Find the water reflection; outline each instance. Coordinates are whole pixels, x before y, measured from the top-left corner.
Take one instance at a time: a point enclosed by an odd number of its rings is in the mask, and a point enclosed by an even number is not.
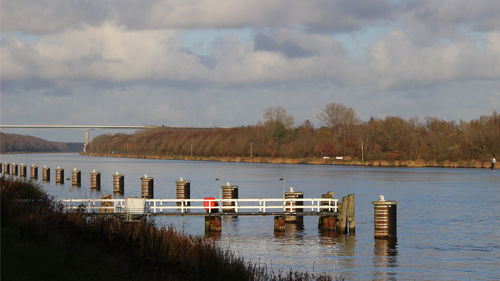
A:
[[[238,216],[222,216],[222,231],[225,233],[231,233],[238,234],[240,230],[239,220]]]
[[[219,241],[221,238],[221,232],[217,231],[205,231],[205,238],[206,238],[213,241]]]
[[[397,279],[394,272],[390,270],[382,270],[382,268],[389,268],[398,267],[398,259],[397,238],[391,238],[385,239],[375,238],[374,249],[374,256],[373,263],[375,267],[381,269],[374,272],[374,279],[381,280],[395,280]]]
[[[302,233],[304,229],[304,225],[302,220],[298,220],[297,222],[293,223],[286,223],[285,226],[285,232],[289,234],[294,237],[303,236],[301,235],[296,235],[298,234],[302,234]]]
[[[294,240],[303,241],[304,231],[304,225],[303,220],[297,220],[296,222],[292,223],[285,223],[285,231],[274,231],[274,237],[277,238],[287,238],[286,241],[290,241]]]
[[[336,242],[337,234],[335,230],[323,229],[319,229],[318,232],[320,239],[319,238],[319,243],[322,245],[334,245]]]

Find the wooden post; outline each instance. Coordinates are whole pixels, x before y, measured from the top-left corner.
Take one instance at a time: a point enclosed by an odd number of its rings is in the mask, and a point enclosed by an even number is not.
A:
[[[330,214],[326,215],[320,215],[319,217],[318,224],[318,228],[321,230],[335,230],[336,226],[336,218],[334,214]],[[321,198],[330,199],[334,199],[334,193],[335,192],[331,191],[324,194],[322,194]],[[321,206],[329,206],[328,202],[323,202],[322,201]],[[320,211],[322,212],[329,211],[328,209],[321,209]]]
[[[348,197],[349,201],[348,202],[348,213],[349,229],[349,233],[352,234],[355,232],[355,203],[354,194],[349,194]]]
[[[347,219],[348,201],[348,197],[343,197],[341,202],[339,206],[337,226],[337,231],[341,234],[346,234],[347,232]]]
[[[318,226],[320,230],[335,230],[336,228],[336,217],[333,215],[320,215],[319,219]]]

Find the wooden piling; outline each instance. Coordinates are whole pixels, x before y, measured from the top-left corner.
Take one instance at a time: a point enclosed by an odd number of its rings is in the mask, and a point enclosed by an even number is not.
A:
[[[90,174],[91,178],[90,179],[90,188],[93,190],[97,190],[97,191],[101,190],[101,174],[100,172],[96,172],[96,170],[93,170]]]
[[[321,230],[333,230],[333,232],[336,228],[336,219],[335,215],[320,215],[319,218],[318,224],[318,228]]]
[[[117,172],[114,174],[113,175],[113,193],[123,195],[124,193],[124,175]]]
[[[11,175],[16,176],[18,175],[18,165],[16,163],[12,163],[11,166]]]
[[[76,187],[80,187],[81,185],[81,171],[74,168],[72,171],[72,186]]]
[[[348,197],[343,197],[341,202],[338,207],[337,227],[337,232],[341,234],[347,234],[347,221],[348,201]]]
[[[153,199],[154,197],[154,178],[146,176],[148,175],[146,173],[141,179],[141,198]]]
[[[4,162],[3,167],[4,167],[3,171],[4,175],[10,175],[10,164],[6,162]]]
[[[335,230],[336,226],[336,216],[333,214],[329,214],[327,215],[320,215],[318,221],[318,228],[321,230]],[[334,193],[335,192],[331,191],[324,194],[322,194],[321,198],[324,199],[334,199]],[[328,202],[322,202],[321,205],[326,207],[329,206]],[[326,208],[322,208],[321,211],[325,212],[326,211],[332,211]]]
[[[42,171],[42,180],[45,181],[49,182],[50,180],[50,168],[49,168],[45,166],[43,166]]]
[[[348,217],[347,219],[349,223],[349,233],[352,234],[355,232],[355,203],[354,194],[349,194],[348,197]]]
[[[37,180],[38,178],[38,167],[33,164],[30,167],[30,178],[33,180]]]
[[[205,232],[221,232],[221,217],[219,216],[205,216]]]
[[[190,181],[188,180],[184,180],[181,176],[180,178],[177,182],[176,180],[176,198],[179,199],[190,199]],[[190,202],[188,202],[184,205],[186,206],[190,206]],[[181,202],[177,202],[177,206],[181,206]]]
[[[386,201],[382,195],[379,196],[379,201],[371,201],[374,206],[374,234],[375,238],[397,238],[397,201]]]
[[[55,179],[56,183],[60,184],[64,184],[64,169],[58,166],[55,171]]]
[[[287,203],[287,207],[285,209],[286,212],[293,212],[291,213],[299,212],[299,213],[303,212],[303,208],[296,208],[296,206],[303,206],[303,201],[299,201],[297,202],[293,202]],[[284,198],[287,199],[300,199],[304,198],[304,192],[302,192],[294,191],[292,187],[291,186],[289,191],[284,193]],[[299,223],[303,221],[303,216],[292,215],[288,215],[286,216],[285,217],[285,222],[290,223],[299,222]]]
[[[230,182],[226,182],[226,185],[222,186],[221,185],[223,199],[238,199],[238,188],[240,188],[236,185],[231,185]],[[223,202],[223,212],[232,213],[230,212],[235,212],[235,208],[228,208],[224,206],[236,206],[235,202]]]
[[[27,169],[25,164],[23,163],[22,162],[19,166],[19,176],[23,178],[25,178],[27,174]]]
[[[283,216],[274,216],[274,231],[277,232],[285,232],[285,228],[286,224],[285,221],[285,217]]]

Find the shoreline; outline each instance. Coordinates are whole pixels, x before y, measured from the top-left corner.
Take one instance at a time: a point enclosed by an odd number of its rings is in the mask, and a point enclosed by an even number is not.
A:
[[[489,169],[491,166],[491,162],[487,161],[472,160],[452,161],[447,160],[443,161],[416,159],[418,160],[396,160],[392,161],[386,160],[368,160],[364,161],[358,160],[342,160],[330,159],[308,158],[299,159],[291,158],[249,157],[219,157],[213,156],[209,157],[203,156],[181,156],[135,155],[91,153],[80,153],[80,155],[99,157],[109,157],[122,158],[145,159],[170,160],[201,161],[229,162],[240,163],[255,163],[278,164],[293,164],[316,165],[333,165],[375,167],[407,167],[411,168],[416,167],[427,168],[425,167],[446,168],[476,168]]]

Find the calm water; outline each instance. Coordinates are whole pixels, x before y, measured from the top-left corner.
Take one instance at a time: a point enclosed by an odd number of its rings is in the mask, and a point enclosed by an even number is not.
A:
[[[305,193],[305,197],[318,197],[323,193],[333,190],[337,199],[352,192],[356,197],[356,234],[344,236],[318,232],[317,217],[304,217],[304,229],[294,229],[291,224],[284,235],[274,235],[272,217],[223,218],[221,235],[210,239],[255,263],[265,264],[273,270],[285,270],[290,269],[313,272],[329,272],[334,276],[341,276],[347,279],[408,280],[420,279],[429,280],[441,279],[450,280],[500,280],[500,171],[481,169],[411,168],[379,168],[204,162],[162,160],[120,159],[80,156],[76,154],[39,154],[17,155],[0,155],[0,162],[26,163],[28,167],[32,164],[38,165],[41,179],[41,166],[46,165],[51,168],[51,182],[44,185],[45,189],[57,198],[100,198],[100,192],[90,192],[90,170],[95,169],[101,172],[102,193],[112,193],[112,174],[116,171],[125,174],[125,196],[140,196],[140,177],[146,173],[154,178],[155,198],[175,198],[175,180],[182,177],[191,181],[191,198],[217,197],[219,193],[216,176],[239,186],[239,198],[258,198],[281,197],[282,186],[279,180],[283,176],[287,185]],[[398,201],[398,241],[376,241],[373,237],[373,207],[371,202],[378,199],[380,193],[388,200]],[[189,234],[204,235],[204,219],[200,217],[158,217],[155,222],[159,225],[173,224],[175,228]],[[71,176],[72,168],[82,169],[82,188],[73,188],[69,182],[62,186],[54,184],[54,169],[58,166],[65,168],[65,177]]]

